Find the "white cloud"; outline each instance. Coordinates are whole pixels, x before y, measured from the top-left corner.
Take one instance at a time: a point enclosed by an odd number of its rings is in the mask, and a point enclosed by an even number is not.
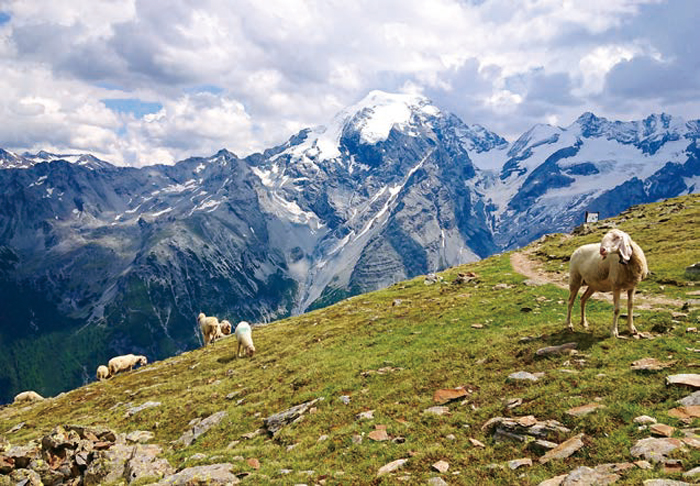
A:
[[[372,89],[423,91],[446,110],[512,137],[538,122],[558,121],[566,124],[588,109],[600,115],[641,118],[653,111],[680,109],[685,117],[700,117],[700,107],[692,84],[698,79],[697,48],[687,46],[699,19],[694,1],[620,0],[552,0],[467,2],[459,0],[360,0],[353,2],[318,0],[171,0],[167,2],[132,0],[3,1],[0,7],[11,19],[0,27],[0,117],[0,146],[16,150],[54,149],[90,151],[117,163],[136,164],[174,161],[193,154],[208,155],[223,147],[242,155],[280,143],[302,127],[327,123],[338,110],[357,101]],[[160,113],[143,117],[109,111],[100,100],[124,97],[162,104]],[[665,84],[681,73],[688,82]]]

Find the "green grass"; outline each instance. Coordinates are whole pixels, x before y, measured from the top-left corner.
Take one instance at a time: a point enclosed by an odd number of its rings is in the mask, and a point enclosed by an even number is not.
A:
[[[665,387],[666,374],[693,372],[699,361],[692,349],[700,347],[698,334],[685,333],[686,327],[699,324],[696,304],[685,317],[671,316],[677,309],[635,310],[639,330],[665,329],[655,340],[618,340],[610,337],[611,304],[592,300],[589,305],[590,331],[568,332],[564,327],[566,290],[550,285],[534,287],[523,284],[525,278],[512,271],[508,253],[441,273],[443,283],[427,286],[420,277],[374,293],[356,296],[330,307],[253,329],[257,353],[253,359],[235,359],[235,341],[229,338],[103,382],[91,384],[25,410],[10,406],[0,410],[0,432],[24,421],[25,427],[6,438],[18,444],[41,436],[57,424],[107,425],[121,432],[152,430],[156,436],[153,441],[167,446],[166,458],[176,467],[231,461],[237,470],[254,473],[243,482],[280,484],[315,483],[325,478],[328,484],[395,484],[398,476],[411,475],[408,484],[425,484],[429,478],[441,475],[430,468],[438,460],[448,461],[451,469],[443,476],[449,484],[512,484],[533,485],[579,466],[631,461],[630,446],[649,433],[639,431],[631,419],[646,413],[671,426],[686,426],[666,414],[688,390]],[[683,273],[685,266],[700,260],[699,197],[693,196],[633,210],[616,220],[619,227],[629,232],[644,249],[654,274],[639,287],[644,292],[682,299],[691,288]],[[576,433],[587,433],[586,447],[568,459],[541,466],[522,443],[496,443],[480,428],[491,417],[531,415],[541,420],[556,419]],[[240,437],[261,427],[263,418],[319,396],[324,398],[304,420],[282,430],[274,440],[261,435],[248,440]],[[551,271],[566,271],[565,257],[578,245],[598,240],[605,230],[563,242],[557,237],[548,238],[538,253]],[[187,448],[169,447],[185,430],[189,420],[226,409],[228,418]],[[473,390],[466,400],[449,404],[451,416],[423,415],[437,389],[465,386]],[[677,362],[666,372],[642,373],[631,371],[630,363],[645,356]],[[573,341],[579,343],[577,355],[541,358],[534,354],[539,348]],[[617,484],[640,484],[643,479],[657,477],[681,478],[679,474],[633,469]],[[506,382],[507,376],[514,371],[544,372],[542,380],[528,385]],[[598,399],[606,407],[582,418],[570,417],[566,410]],[[398,474],[378,479],[375,474],[382,465],[402,457],[410,460]],[[366,437],[378,425],[386,425],[389,436],[406,438],[404,443],[373,442]],[[488,466],[530,456],[536,465],[515,471]],[[163,402],[126,419],[126,404],[139,405],[148,400]],[[458,272],[476,271],[479,280],[466,285],[452,285]],[[681,457],[687,470],[700,463],[700,451],[691,451]],[[375,410],[374,420],[357,421],[355,415],[365,410]],[[505,399],[522,398],[522,406],[508,410]],[[257,458],[262,466],[256,472],[241,458]],[[187,459],[200,451],[208,457],[197,462]],[[469,437],[487,444],[485,449],[472,446]],[[365,373],[385,367],[395,369],[385,374]],[[353,443],[353,436],[365,434],[362,443]],[[683,228],[682,242],[678,242],[676,228]],[[347,406],[339,399],[343,394],[351,397]],[[280,475],[281,468],[295,471],[289,475]],[[509,288],[494,288],[504,282]]]

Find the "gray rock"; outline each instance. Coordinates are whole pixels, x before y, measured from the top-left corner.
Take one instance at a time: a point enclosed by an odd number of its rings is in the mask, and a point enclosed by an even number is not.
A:
[[[161,402],[148,401],[139,406],[128,408],[125,414],[125,418],[128,418],[141,411],[146,409],[160,406]]]
[[[275,435],[285,426],[295,422],[301,418],[310,408],[323,399],[322,397],[297,405],[282,412],[280,412],[263,419],[264,425],[269,434],[273,436]]]
[[[632,456],[636,458],[643,458],[649,461],[656,462],[664,462],[668,458],[667,455],[679,448],[683,448],[684,446],[683,442],[679,439],[667,438],[646,438],[638,441],[631,449]]]
[[[532,460],[529,458],[520,458],[522,459],[517,459],[509,461],[507,462],[508,467],[512,470],[514,470],[518,469],[522,467],[528,467],[533,465]]]
[[[530,381],[535,382],[539,380],[539,377],[534,374],[523,371],[513,373],[508,376],[507,381]]]
[[[677,401],[679,403],[684,406],[696,406],[700,405],[700,390],[699,390],[684,398]]]
[[[167,460],[157,457],[162,451],[161,447],[157,445],[135,445],[125,467],[124,476],[130,484],[142,478],[151,477],[149,478],[159,479],[174,473],[175,469],[169,464]]]
[[[12,472],[9,476],[15,486],[44,486],[42,480],[39,474],[34,471],[27,469],[17,469]]]
[[[177,443],[189,446],[199,437],[205,433],[210,429],[221,423],[222,420],[227,416],[227,412],[223,411],[215,413],[204,419],[198,418],[192,420],[188,425],[189,429],[185,431],[182,435],[176,442]]]
[[[686,267],[685,271],[689,276],[694,277],[700,276],[700,263],[696,263],[687,267]]]
[[[32,444],[28,444],[24,446],[12,446],[5,454],[5,456],[12,459],[14,463],[14,467],[18,469],[25,468],[35,459],[40,458],[40,451],[38,446]]]
[[[388,474],[397,470],[404,466],[408,461],[408,459],[400,459],[395,461],[394,461],[383,466],[378,470],[377,476],[382,476]]]
[[[494,438],[499,437],[518,440],[523,442],[527,441],[527,436],[534,437],[538,439],[559,439],[564,437],[572,431],[564,426],[559,422],[554,420],[540,421],[533,416],[522,416],[524,417],[508,418],[499,417],[488,420],[482,427],[484,431],[495,427]]]
[[[439,477],[434,477],[430,479],[429,479],[427,484],[429,485],[427,486],[448,486],[448,483],[443,479]]]
[[[561,486],[594,486],[611,484],[619,480],[621,476],[617,474],[600,471],[599,470],[584,466],[580,466],[568,474],[561,483]]]
[[[83,484],[86,486],[97,486],[103,484],[114,482],[124,477],[125,466],[133,451],[133,446],[128,446],[124,444],[115,444],[107,450],[94,453],[94,456],[83,476]]]
[[[187,468],[173,475],[168,476],[158,482],[155,486],[175,486],[208,485],[231,485],[240,483],[238,477],[231,471],[233,466],[231,463],[218,464],[203,466],[198,466]]]
[[[560,444],[540,439],[536,439],[538,440],[533,441],[528,444],[528,449],[538,454],[542,455],[551,450],[557,447]]]
[[[423,414],[432,415],[442,416],[443,415],[449,415],[450,413],[449,407],[445,406],[436,406],[423,410]]]
[[[693,477],[699,475],[700,475],[700,467],[696,467],[684,473],[683,476],[688,477]]]

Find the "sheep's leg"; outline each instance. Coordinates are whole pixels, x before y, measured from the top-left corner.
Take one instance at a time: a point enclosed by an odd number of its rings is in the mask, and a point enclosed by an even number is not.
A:
[[[613,302],[614,306],[612,335],[615,337],[619,337],[618,326],[618,321],[620,310],[620,289],[613,289]]]
[[[629,289],[627,292],[628,300],[627,305],[628,303],[628,323],[630,332],[633,336],[638,333],[633,321],[633,304],[635,289]]]
[[[585,308],[587,301],[596,291],[590,286],[588,286],[581,298],[580,304],[581,308],[581,323],[583,327],[587,330],[589,326],[587,320],[585,313]]]
[[[238,343],[238,344],[236,356],[237,358],[240,357],[241,346],[241,342]]]
[[[566,322],[566,326],[572,331],[574,330],[573,325],[571,322],[571,317],[572,309],[579,291],[581,284],[581,280],[573,278],[570,280],[569,287],[570,293],[568,299],[568,306]]]

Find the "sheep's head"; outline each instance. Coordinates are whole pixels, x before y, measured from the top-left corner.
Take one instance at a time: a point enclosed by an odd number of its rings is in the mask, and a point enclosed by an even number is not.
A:
[[[231,323],[227,320],[222,320],[220,324],[220,329],[222,334],[226,335],[230,335],[232,331],[232,327]]]
[[[255,348],[254,345],[251,344],[248,348],[247,346],[246,352],[249,357],[251,357],[253,356],[255,352]]]
[[[632,240],[628,234],[618,229],[613,229],[604,236],[600,245],[600,255],[604,258],[609,254],[618,253],[624,263],[628,263],[632,255]]]
[[[204,319],[205,319],[206,315],[202,312],[200,312],[197,319],[198,319],[199,323],[200,322]]]
[[[140,356],[138,361],[140,365],[146,365],[147,363],[147,358],[144,356]]]

